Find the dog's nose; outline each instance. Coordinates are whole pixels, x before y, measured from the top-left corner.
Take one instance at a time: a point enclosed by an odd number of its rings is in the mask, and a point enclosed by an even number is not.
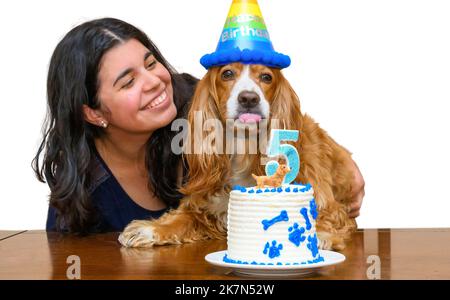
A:
[[[258,94],[254,92],[250,91],[242,91],[238,96],[238,101],[241,106],[245,108],[252,108],[259,104],[260,100],[260,98]]]

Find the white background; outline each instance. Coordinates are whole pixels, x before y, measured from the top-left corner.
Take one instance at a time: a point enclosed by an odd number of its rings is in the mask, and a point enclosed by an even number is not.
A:
[[[366,195],[358,223],[360,227],[450,227],[450,198],[448,194],[450,161],[450,145],[448,131],[450,127],[450,1],[426,0],[415,1],[387,0],[333,0],[321,1],[259,0],[260,5],[275,49],[291,56],[292,66],[283,71],[300,97],[303,111],[311,115],[340,143],[352,151],[366,181]],[[0,156],[0,229],[44,229],[46,218],[49,188],[35,179],[30,164],[38,145],[41,126],[46,110],[46,76],[50,57],[57,43],[73,26],[90,19],[109,16],[123,19],[144,30],[159,47],[166,58],[179,70],[201,77],[205,72],[198,61],[203,54],[214,51],[232,0],[96,1],[17,0],[2,2],[0,10],[0,98],[1,108],[0,127],[1,133]]]

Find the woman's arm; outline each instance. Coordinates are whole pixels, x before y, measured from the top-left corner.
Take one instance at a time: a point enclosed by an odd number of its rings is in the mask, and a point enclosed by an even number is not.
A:
[[[365,182],[363,177],[358,167],[355,162],[351,159],[351,168],[353,169],[354,173],[354,179],[352,185],[352,200],[350,205],[349,214],[350,217],[355,218],[359,216],[360,214],[360,209],[362,205],[364,194],[365,196]]]
[[[56,231],[56,209],[53,207],[49,205],[47,217],[46,226],[46,231]]]

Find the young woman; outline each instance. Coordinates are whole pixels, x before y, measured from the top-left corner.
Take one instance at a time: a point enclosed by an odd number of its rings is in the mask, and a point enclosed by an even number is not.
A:
[[[128,23],[113,18],[106,18],[86,22],[72,29],[57,46],[51,59],[47,81],[48,111],[45,131],[42,142],[33,161],[33,167],[39,180],[48,183],[51,191],[47,225],[47,229],[81,234],[110,231],[122,231],[129,222],[136,219],[158,218],[169,209],[177,206],[182,196],[177,190],[187,172],[182,167],[181,156],[171,152],[171,139],[178,133],[171,130],[171,122],[177,118],[183,118],[187,111],[189,102],[198,80],[187,74],[178,74],[163,57],[157,48],[143,32]],[[364,184],[360,173],[355,164],[355,205],[351,214],[358,214],[364,191]]]

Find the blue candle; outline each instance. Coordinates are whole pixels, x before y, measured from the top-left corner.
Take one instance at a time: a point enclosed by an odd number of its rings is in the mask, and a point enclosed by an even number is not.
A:
[[[289,184],[295,180],[300,169],[300,157],[298,152],[296,148],[289,144],[281,144],[282,141],[297,141],[299,137],[299,130],[290,130],[272,129],[267,150],[267,157],[275,157],[280,155],[284,155],[286,157],[288,166],[291,170],[285,177],[283,184]],[[267,163],[265,169],[267,176],[272,176],[276,171],[279,165],[277,161],[272,160]]]

